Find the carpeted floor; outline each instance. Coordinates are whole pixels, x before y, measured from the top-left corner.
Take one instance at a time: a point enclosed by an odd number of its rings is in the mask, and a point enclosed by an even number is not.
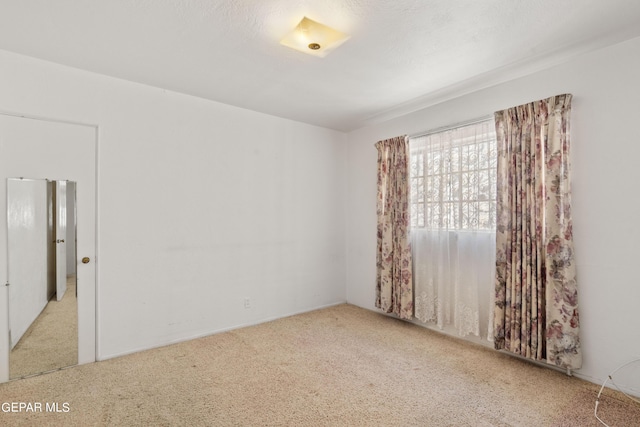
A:
[[[459,426],[600,426],[592,414],[599,386],[475,345],[448,337],[418,326],[345,304],[183,343],[0,385],[0,401],[41,403],[43,412],[0,412],[0,425],[122,426]],[[599,414],[611,427],[640,426],[640,406],[608,389],[601,399]],[[59,412],[46,412],[46,403],[56,403]]]
[[[78,329],[76,287],[75,276],[69,276],[67,280],[67,289],[61,301],[57,301],[55,297],[49,301],[42,312],[29,328],[11,352],[10,357],[10,378],[17,378],[70,366],[77,364],[78,356]]]

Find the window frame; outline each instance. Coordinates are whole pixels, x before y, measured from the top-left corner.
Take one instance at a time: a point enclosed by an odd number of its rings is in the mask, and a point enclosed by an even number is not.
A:
[[[496,222],[496,200],[497,144],[494,117],[491,115],[409,136],[410,150],[410,218],[411,228],[431,230],[446,229],[453,231],[494,231]],[[476,162],[475,168],[468,168],[463,160],[465,147],[470,154],[468,147],[477,147],[484,143],[487,151],[483,153],[487,162],[482,165]],[[465,128],[482,124],[490,125],[489,131],[471,136],[454,135]],[[459,212],[451,217],[450,210],[429,215],[445,205],[449,205]],[[468,197],[473,191],[465,190],[474,179],[476,187],[475,198]],[[480,174],[484,174],[488,187],[480,191]],[[426,157],[430,153],[442,153],[440,160],[431,160]],[[429,183],[446,180],[445,184],[431,190]],[[448,155],[456,149],[458,158],[454,161]],[[437,135],[443,135],[440,141],[428,141]],[[473,218],[470,214],[471,205],[475,205]],[[430,223],[434,217],[439,219],[437,224]],[[438,190],[438,197],[434,198],[432,193]],[[488,217],[481,225],[481,216]],[[477,220],[476,225],[464,222]],[[441,145],[434,150],[430,149],[436,144]],[[481,157],[476,149],[475,158]],[[443,187],[447,193],[443,200]],[[485,210],[479,209],[484,204]],[[416,200],[418,194],[423,196]],[[457,185],[451,183],[457,180]]]

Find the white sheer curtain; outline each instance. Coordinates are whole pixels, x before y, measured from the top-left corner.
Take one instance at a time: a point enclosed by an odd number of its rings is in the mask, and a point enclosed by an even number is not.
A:
[[[411,198],[413,269],[415,304],[415,317],[423,322],[432,322],[442,329],[454,328],[460,336],[473,335],[492,338],[491,311],[495,272],[495,209],[496,145],[493,118],[488,120],[411,139]]]
[[[453,325],[460,336],[472,334],[480,337],[481,327],[483,332],[489,330],[491,295],[493,289],[495,265],[495,233],[482,231],[429,230],[419,229],[411,232],[414,264],[415,317],[423,322],[435,322],[439,328],[443,328],[448,325]]]

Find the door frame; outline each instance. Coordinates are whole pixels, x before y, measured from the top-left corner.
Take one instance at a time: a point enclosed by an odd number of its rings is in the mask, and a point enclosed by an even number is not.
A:
[[[33,115],[0,110],[0,117],[6,117],[19,118],[63,125],[69,125],[85,127],[93,130],[92,144],[94,156],[93,160],[94,186],[93,190],[94,198],[94,225],[93,230],[95,247],[92,247],[93,256],[90,262],[93,263],[93,281],[94,286],[87,288],[87,297],[78,300],[78,322],[78,364],[90,363],[96,361],[99,353],[98,338],[98,283],[99,271],[98,258],[99,249],[99,148],[99,125],[95,124]],[[8,307],[7,264],[7,243],[5,238],[0,244],[4,247],[0,252],[0,268],[3,268],[5,273],[4,282],[0,284],[0,383],[9,381],[9,358],[10,348],[8,330],[9,320]],[[0,203],[0,222],[5,222],[1,226],[6,230],[7,199],[3,197]],[[80,261],[81,253],[76,250],[76,256],[77,274],[82,267]],[[0,170],[0,179],[5,182],[8,177]],[[31,176],[27,178],[48,178],[45,176]],[[76,192],[80,184],[76,181]],[[6,182],[0,184],[6,188]]]
[[[53,211],[55,243],[56,285],[56,300],[61,301],[67,289],[67,245],[71,243],[68,238],[66,213],[67,205],[67,184],[68,180],[58,180],[53,182],[52,186],[53,200]],[[65,218],[61,221],[61,212],[65,211]],[[64,236],[64,239],[60,239],[60,236]]]

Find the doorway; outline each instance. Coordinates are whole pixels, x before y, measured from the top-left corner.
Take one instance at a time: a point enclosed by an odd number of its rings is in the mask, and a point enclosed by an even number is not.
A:
[[[96,182],[97,132],[96,126],[0,113],[0,199],[3,204],[0,212],[0,256],[0,273],[5,285],[0,288],[0,306],[11,312],[10,290],[12,286],[9,280],[8,268],[7,201],[8,178],[29,178],[34,180],[71,181],[75,183],[76,203],[75,251],[73,263],[76,270],[77,312],[77,364],[89,363],[96,360]],[[0,319],[0,383],[10,378],[9,365],[9,316],[3,315]]]

